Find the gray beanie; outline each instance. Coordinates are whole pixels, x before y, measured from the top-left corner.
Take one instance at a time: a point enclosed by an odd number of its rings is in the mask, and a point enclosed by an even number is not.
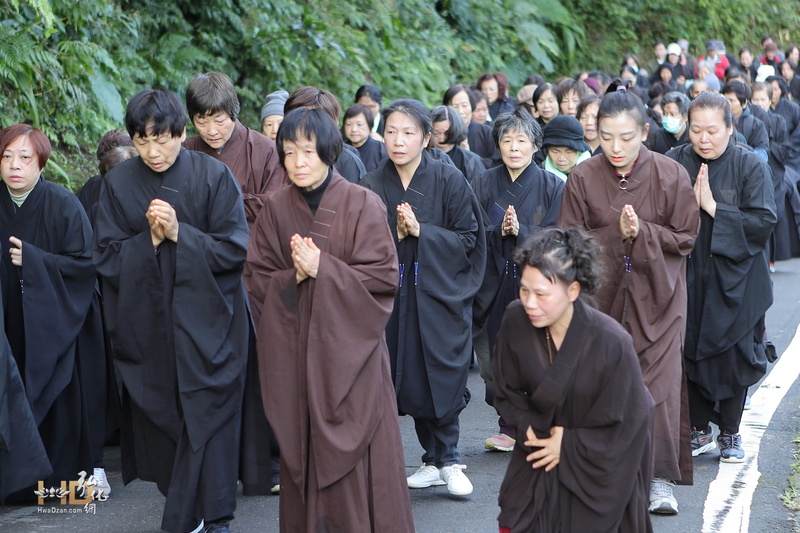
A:
[[[267,97],[266,104],[262,107],[261,114],[261,121],[263,122],[266,117],[273,115],[277,115],[284,116],[284,107],[286,102],[289,97],[289,92],[282,90],[271,93]]]

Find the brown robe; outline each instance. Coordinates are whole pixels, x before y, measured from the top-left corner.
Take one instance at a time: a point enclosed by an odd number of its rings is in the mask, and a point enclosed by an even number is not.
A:
[[[499,494],[499,525],[517,533],[546,532],[550,533],[591,532],[649,533],[653,530],[648,514],[653,401],[644,384],[630,336],[612,319],[578,300],[574,305],[574,313],[560,349],[552,352],[554,362],[550,364],[545,331],[532,325],[521,303],[518,299],[509,305],[503,319],[493,359],[495,406],[502,417],[516,428],[521,437],[530,426],[540,438],[548,437],[552,426],[564,426],[559,463],[553,470],[533,469],[525,457],[535,449],[525,446],[523,437],[517,440]]]
[[[236,120],[234,130],[229,140],[219,152],[205,143],[199,135],[190,137],[182,145],[189,150],[202,152],[219,160],[228,166],[241,186],[249,229],[251,229],[266,198],[274,191],[290,183],[280,163],[275,142],[260,133],[246,127]]]
[[[395,246],[386,220],[385,207],[376,194],[348,182],[335,171],[314,216],[299,189],[293,186],[277,191],[268,201],[253,230],[244,277],[253,300],[260,302],[261,316],[258,331],[258,349],[265,410],[275,430],[281,450],[281,476],[280,515],[282,532],[408,532],[414,530],[404,466],[404,460],[384,331],[390,315],[399,278]],[[295,233],[312,238],[321,251],[317,277],[297,284],[289,240]]]
[[[688,403],[682,353],[685,334],[687,305],[686,258],[693,248],[699,225],[699,211],[688,175],[682,167],[666,157],[642,147],[625,190],[620,189],[615,169],[603,154],[575,166],[565,187],[558,223],[559,227],[584,226],[602,245],[606,274],[597,296],[598,308],[619,321],[632,336],[646,384],[656,403],[654,431],[654,475],[685,484],[692,484],[692,467],[689,432]],[[620,212],[625,204],[631,204],[640,220],[639,234],[633,242],[623,240],[620,229]]]

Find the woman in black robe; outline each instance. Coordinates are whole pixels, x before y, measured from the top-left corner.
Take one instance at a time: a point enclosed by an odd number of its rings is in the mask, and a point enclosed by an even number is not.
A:
[[[42,480],[46,489],[77,478],[81,471],[92,472],[94,456],[89,424],[101,424],[99,419],[90,420],[90,400],[104,405],[104,396],[97,399],[90,397],[85,378],[90,370],[104,368],[102,330],[96,338],[99,316],[93,314],[94,320],[87,320],[91,310],[97,310],[96,276],[91,257],[91,225],[77,198],[65,188],[42,179],[42,171],[50,155],[51,143],[42,132],[28,125],[18,124],[0,131],[0,168],[4,185],[0,195],[0,239],[3,248],[0,268],[6,335],[22,379],[33,416],[52,467],[52,475]],[[31,499],[35,497],[32,488],[10,498]],[[105,392],[104,381],[90,384]]]
[[[486,273],[473,307],[474,331],[474,348],[486,388],[486,402],[493,406],[493,387],[490,358],[504,311],[507,305],[518,297],[519,283],[517,268],[510,259],[515,247],[543,229],[556,224],[565,182],[532,163],[532,157],[542,144],[542,131],[535,119],[524,109],[519,108],[512,113],[503,115],[494,123],[493,136],[503,158],[504,165],[487,171],[484,176],[473,184],[473,189],[487,217],[485,224],[487,247]],[[498,433],[488,438],[483,445],[489,451],[511,451],[517,436],[516,429],[500,417]]]
[[[453,163],[462,173],[469,183],[473,184],[482,177],[486,170],[480,157],[476,154],[462,148],[459,144],[467,138],[467,128],[456,110],[450,106],[436,106],[431,112],[433,127],[431,141],[432,146],[445,152]]]
[[[476,101],[469,86],[459,84],[451,87],[444,93],[443,105],[452,106],[467,125],[468,130],[467,137],[468,149],[480,156],[486,169],[492,168],[500,163],[500,156],[492,139],[492,129],[490,125],[477,122],[473,119],[472,114],[476,106]]]
[[[777,219],[771,172],[766,162],[754,153],[733,143],[733,113],[727,100],[719,94],[703,93],[693,101],[689,109],[690,143],[671,150],[667,155],[683,165],[692,179],[696,200],[701,209],[701,223],[695,246],[687,262],[688,300],[687,330],[684,351],[689,398],[693,456],[716,448],[708,422],[713,422],[721,429],[718,438],[721,462],[744,462],[739,427],[748,387],[759,381],[765,373],[767,363],[764,341],[766,312],[772,302],[772,287],[768,269],[767,244]]]
[[[647,506],[650,475],[653,401],[645,385],[631,337],[617,322],[586,304],[580,295],[593,293],[599,283],[597,244],[581,229],[546,229],[531,238],[515,252],[514,259],[521,271],[520,300],[509,305],[503,318],[493,363],[497,409],[520,433],[499,492],[500,533],[604,531],[608,532],[652,532]]]
[[[389,159],[361,182],[381,197],[387,207],[389,224],[396,239],[399,263],[399,287],[392,315],[387,326],[387,337],[399,412],[413,416],[418,439],[424,450],[421,468],[407,480],[410,488],[422,488],[445,484],[452,495],[466,495],[472,493],[473,486],[464,474],[458,447],[460,413],[466,405],[467,395],[466,385],[472,353],[471,331],[473,298],[483,278],[486,251],[481,209],[471,188],[457,168],[432,159],[424,149],[429,142],[432,128],[430,113],[419,101],[400,99],[384,110],[386,125],[384,133]]]
[[[363,104],[354,104],[345,111],[342,129],[346,142],[356,148],[367,172],[374,170],[386,157],[386,151],[383,142],[375,139],[370,132],[370,126],[373,122],[373,112]]]

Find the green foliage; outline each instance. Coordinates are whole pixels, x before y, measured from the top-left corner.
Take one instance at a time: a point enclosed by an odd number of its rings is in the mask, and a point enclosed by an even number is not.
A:
[[[760,40],[763,35],[771,35],[782,49],[800,41],[800,1],[773,2],[768,0],[667,0],[615,2],[608,0],[564,0],[566,7],[576,18],[580,26],[586,29],[586,42],[591,44],[580,49],[571,63],[563,66],[572,70],[598,68],[613,74],[618,73],[623,55],[628,52],[636,53],[644,63],[652,58],[652,45],[657,39],[669,43],[685,37],[690,43],[690,53],[698,57],[705,54],[705,41],[711,39],[723,40],[730,54],[736,55],[741,47],[749,46],[758,54],[761,47]]]
[[[551,79],[583,69],[600,68],[615,74],[625,51],[637,52],[646,61],[655,38],[669,42],[685,36],[697,50],[709,38],[723,38],[731,52],[746,44],[758,47],[762,33],[772,33],[781,47],[800,40],[800,0],[791,0],[778,4],[762,0],[657,0],[653,2],[600,0],[353,0],[345,2],[338,0],[172,0],[5,0],[0,6],[0,127],[25,120],[41,128],[55,143],[53,171],[78,185],[87,177],[87,167],[75,162],[91,152],[104,131],[123,126],[125,101],[144,87],[161,86],[181,94],[190,80],[199,73],[214,70],[228,74],[237,86],[242,106],[242,121],[256,128],[263,99],[271,91],[314,85],[331,90],[347,108],[357,87],[370,82],[381,88],[387,101],[412,96],[431,106],[438,104],[445,90],[455,82],[473,82],[482,72],[506,71],[513,92],[531,72],[538,72]]]

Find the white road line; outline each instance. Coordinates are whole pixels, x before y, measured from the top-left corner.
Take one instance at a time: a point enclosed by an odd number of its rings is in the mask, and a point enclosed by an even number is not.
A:
[[[794,338],[759,388],[751,398],[752,409],[744,412],[740,432],[745,453],[745,462],[740,464],[720,463],[717,478],[710,484],[704,507],[702,533],[747,533],[749,528],[750,509],[754,492],[761,474],[758,469],[758,453],[762,437],[776,409],[800,373],[800,324]]]

